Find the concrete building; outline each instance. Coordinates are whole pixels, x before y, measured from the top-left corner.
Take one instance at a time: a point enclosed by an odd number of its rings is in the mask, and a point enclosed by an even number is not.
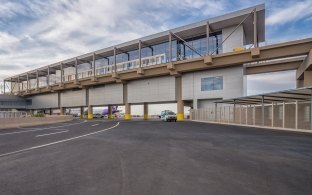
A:
[[[188,105],[194,108],[206,107],[208,103],[218,100],[246,96],[246,90],[245,75],[254,73],[301,69],[298,75],[298,85],[310,85],[309,61],[304,55],[311,54],[312,40],[308,39],[269,46],[258,47],[260,43],[265,41],[265,6],[262,4],[231,13],[155,34],[65,60],[5,79],[6,93],[14,94],[32,102],[26,109],[45,110],[51,114],[55,109],[64,114],[64,108],[81,108],[88,107],[88,117],[92,119],[92,107],[99,106],[125,105],[125,119],[131,119],[131,104],[144,104],[144,113],[145,119],[148,114],[147,103],[177,103],[178,117],[179,121],[184,118],[184,106]],[[293,60],[284,60],[291,56],[302,56]]]

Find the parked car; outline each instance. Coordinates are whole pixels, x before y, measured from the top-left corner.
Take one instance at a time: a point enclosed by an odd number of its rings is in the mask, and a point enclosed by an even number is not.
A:
[[[103,118],[103,115],[99,113],[97,113],[93,115],[93,118]]]
[[[169,110],[164,110],[166,111],[162,111],[160,117],[161,120],[164,121],[168,122],[169,120],[169,122],[173,121],[175,122],[177,121],[177,117],[175,113],[174,112]]]

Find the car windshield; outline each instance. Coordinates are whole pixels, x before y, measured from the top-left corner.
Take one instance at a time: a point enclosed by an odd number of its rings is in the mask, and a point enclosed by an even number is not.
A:
[[[166,114],[171,115],[175,115],[175,113],[173,112],[169,112]]]

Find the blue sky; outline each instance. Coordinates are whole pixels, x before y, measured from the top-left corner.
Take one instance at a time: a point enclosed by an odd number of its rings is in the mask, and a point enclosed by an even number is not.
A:
[[[155,0],[151,1],[137,0],[57,0],[50,1],[32,0],[0,0],[0,81],[4,78],[42,66],[88,52],[107,47],[119,43],[179,26],[227,13],[261,3],[266,3],[266,44],[269,44],[305,38],[312,37],[312,0],[295,1],[291,0],[281,1],[222,0]],[[293,86],[293,73],[275,74],[274,80],[283,79]],[[250,82],[257,81],[259,83],[262,77],[249,78]]]

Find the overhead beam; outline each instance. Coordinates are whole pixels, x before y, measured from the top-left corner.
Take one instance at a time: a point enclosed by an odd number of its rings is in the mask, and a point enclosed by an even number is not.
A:
[[[297,72],[296,73],[297,80],[299,79],[303,79],[304,73],[307,70],[311,69],[312,65],[312,46],[311,49],[310,49],[308,54],[304,61],[302,62],[298,68]]]

